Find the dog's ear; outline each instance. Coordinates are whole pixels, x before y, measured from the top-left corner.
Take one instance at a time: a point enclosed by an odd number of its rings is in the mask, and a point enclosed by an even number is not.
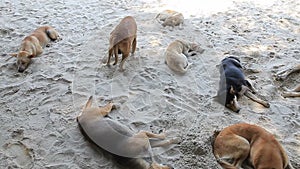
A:
[[[9,54],[10,56],[17,57],[18,55],[18,53],[13,53]]]
[[[244,82],[245,86],[246,86],[250,89],[254,88],[253,87],[251,83],[247,80],[244,80]]]
[[[94,97],[90,96],[84,108],[84,110],[91,107],[92,103],[92,98]]]

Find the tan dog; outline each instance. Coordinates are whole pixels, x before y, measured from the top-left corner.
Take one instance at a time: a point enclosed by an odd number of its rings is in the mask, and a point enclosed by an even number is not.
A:
[[[293,73],[298,72],[300,71],[300,64],[293,67],[280,72],[275,76],[277,76],[277,80],[285,80],[289,75]],[[294,89],[287,91],[283,92],[283,94],[281,94],[285,97],[300,97],[300,84],[298,84]]]
[[[225,169],[240,169],[244,161],[248,158],[252,166],[256,169],[293,169],[290,163],[287,155],[284,149],[271,133],[262,128],[258,126],[245,123],[240,123],[225,128],[216,136],[213,147],[214,148],[213,152],[219,164]]]
[[[115,55],[115,61],[113,65],[116,65],[118,61],[118,53],[123,55],[122,56],[122,60],[120,64],[120,69],[124,71],[124,66],[123,66],[125,61],[128,57],[130,53],[130,49],[132,54],[133,55],[136,49],[137,40],[136,42],[137,34],[137,27],[136,22],[134,18],[130,16],[124,17],[121,21],[111,33],[110,36],[110,40],[109,55],[107,63],[108,66],[110,64],[110,60],[112,55]]]
[[[179,28],[183,28],[182,27],[184,21],[184,17],[183,14],[176,11],[170,10],[165,10],[163,11],[156,16],[157,19],[162,22],[162,26],[166,27],[167,26],[171,26],[169,27],[174,28],[175,26],[179,26]]]
[[[190,50],[195,51],[202,53],[204,50],[202,49],[197,45],[193,43],[186,42],[182,40],[175,40],[168,46],[164,55],[165,55],[165,59],[166,63],[170,69],[176,72],[184,74],[187,71],[190,64],[190,62],[189,64],[187,58],[189,55],[189,53],[188,53]]]
[[[122,165],[131,169],[169,169],[173,167],[162,165],[155,162],[153,158],[152,149],[154,147],[166,146],[172,144],[179,143],[178,139],[165,140],[165,133],[155,134],[150,132],[142,131],[136,134],[131,131],[127,126],[125,126],[117,121],[109,118],[105,118],[111,111],[113,107],[112,102],[103,107],[91,107],[92,103],[92,97],[90,97],[85,106],[82,114],[77,117],[77,120],[82,131],[84,135],[88,137],[91,141],[114,156],[117,162]],[[153,162],[150,164],[143,159],[143,157],[151,157]],[[152,139],[150,143],[150,138],[155,138],[159,140],[153,140]]]
[[[53,28],[49,26],[42,26],[37,29],[31,34],[23,39],[22,44],[21,42],[21,47],[18,53],[12,54],[10,55],[16,57],[17,57],[17,64],[18,70],[19,72],[23,72],[29,65],[31,63],[31,59],[43,53],[43,48],[48,45],[50,41],[54,41],[58,39],[59,37],[57,31]]]

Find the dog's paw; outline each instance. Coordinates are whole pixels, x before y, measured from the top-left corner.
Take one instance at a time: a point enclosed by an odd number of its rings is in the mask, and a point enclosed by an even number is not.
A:
[[[182,139],[178,137],[174,138],[173,138],[169,141],[173,144],[180,144],[182,141]]]
[[[263,106],[267,108],[270,108],[270,104],[268,103],[264,103]]]

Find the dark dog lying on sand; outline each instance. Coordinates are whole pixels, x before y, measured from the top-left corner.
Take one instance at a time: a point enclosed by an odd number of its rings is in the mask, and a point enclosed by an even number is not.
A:
[[[235,57],[231,56],[222,60],[221,65],[219,70],[220,72],[220,77],[219,88],[217,96],[218,101],[225,106],[235,112],[239,112],[240,111],[240,107],[237,102],[237,101],[242,95],[246,95],[249,98],[256,102],[261,104],[266,107],[270,107],[269,103],[258,98],[254,95],[255,91],[254,89],[248,80],[246,80],[244,74],[242,70],[242,66],[239,59]]]

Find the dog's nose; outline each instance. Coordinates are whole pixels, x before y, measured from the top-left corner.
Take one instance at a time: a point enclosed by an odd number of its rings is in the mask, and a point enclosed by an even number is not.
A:
[[[23,69],[19,68],[18,71],[18,72],[23,73],[25,69]]]

